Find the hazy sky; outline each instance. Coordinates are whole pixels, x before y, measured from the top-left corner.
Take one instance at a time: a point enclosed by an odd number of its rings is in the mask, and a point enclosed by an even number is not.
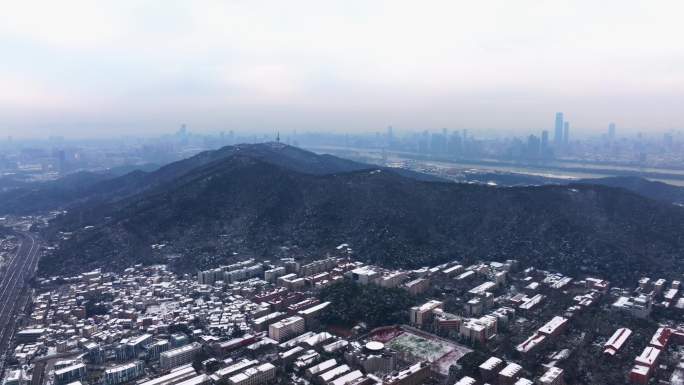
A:
[[[574,128],[604,130],[610,120],[622,127],[657,131],[684,127],[684,1],[579,0],[387,1],[360,0],[130,1],[2,1],[0,18],[0,135],[41,136],[53,135],[84,136],[169,132],[185,121],[191,130],[316,130],[377,131],[391,123],[396,129],[493,128],[522,132],[551,127],[555,111],[564,111]]]

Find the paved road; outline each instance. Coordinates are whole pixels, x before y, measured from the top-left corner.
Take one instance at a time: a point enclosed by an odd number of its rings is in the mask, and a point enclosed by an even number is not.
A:
[[[40,242],[36,236],[27,232],[17,232],[17,235],[22,238],[21,243],[8,265],[6,272],[0,279],[0,376],[3,374],[6,357],[14,330],[17,313],[21,296],[28,290],[27,282],[34,275],[37,265],[39,257]]]

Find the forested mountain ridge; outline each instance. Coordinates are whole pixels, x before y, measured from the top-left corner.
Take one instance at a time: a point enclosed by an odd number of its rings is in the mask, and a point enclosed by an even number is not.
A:
[[[271,258],[286,247],[312,257],[321,255],[341,243],[350,243],[359,259],[388,266],[416,267],[459,258],[464,260],[517,258],[527,265],[560,270],[570,274],[599,274],[614,280],[634,279],[639,274],[672,274],[679,271],[684,249],[684,209],[654,201],[622,189],[593,185],[518,187],[509,188],[441,182],[429,182],[403,176],[388,169],[362,168],[341,171],[337,168],[315,167],[309,172],[306,166],[315,158],[328,165],[328,160],[312,153],[302,154],[308,161],[263,157],[260,145],[254,145],[200,166],[124,199],[70,212],[54,221],[49,230],[54,237],[58,231],[74,231],[54,254],[41,262],[41,271],[46,274],[62,272],[66,269],[121,268],[136,262],[158,262],[173,254],[181,255],[173,263],[175,268],[188,271],[230,260],[234,254]],[[165,244],[163,249],[151,248],[153,244]]]

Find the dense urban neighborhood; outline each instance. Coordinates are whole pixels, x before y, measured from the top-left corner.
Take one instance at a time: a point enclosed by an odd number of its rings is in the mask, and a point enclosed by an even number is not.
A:
[[[3,1],[0,22],[0,385],[684,385],[684,44],[684,1],[550,1],[528,0],[448,1],[225,1],[39,1]]]
[[[611,277],[573,277],[520,264],[516,259],[462,264],[460,260],[417,269],[389,269],[356,260],[351,245],[341,244],[319,259],[305,260],[289,257],[267,260],[244,258],[235,263],[189,273],[174,273],[164,265],[134,265],[117,272],[94,270],[82,274],[36,278],[11,338],[4,369],[3,385],[121,385],[254,385],[282,383],[336,385],[498,384],[502,385],[615,384],[684,383],[684,301],[679,281],[644,276],[634,288],[611,286]],[[20,247],[19,238],[10,232],[0,240],[3,261]]]

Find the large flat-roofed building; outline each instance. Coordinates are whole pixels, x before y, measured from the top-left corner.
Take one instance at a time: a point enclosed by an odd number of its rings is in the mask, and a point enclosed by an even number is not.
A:
[[[305,322],[304,318],[297,316],[293,316],[269,325],[269,337],[275,340],[280,342],[297,335],[303,333],[305,329]]]
[[[313,306],[303,309],[297,312],[298,316],[302,317],[305,321],[305,325],[307,322],[311,327],[317,319],[321,314],[330,304],[330,302],[323,302]]]
[[[455,278],[456,281],[463,282],[467,282],[475,278],[476,274],[473,270],[469,270],[462,273]]]
[[[286,270],[284,266],[279,266],[281,267],[276,267],[265,271],[264,274],[264,279],[269,282],[275,282],[277,279],[279,277],[286,274]]]
[[[312,275],[331,270],[337,265],[337,259],[332,257],[328,257],[328,258],[320,260],[313,261],[307,264],[300,266],[297,270],[299,274],[303,276]]]
[[[524,301],[523,303],[519,305],[519,309],[523,311],[529,311],[534,309],[541,304],[541,303],[545,298],[545,296],[541,294],[538,294]]]
[[[540,377],[539,382],[540,385],[564,385],[564,380],[563,378],[564,370],[560,368],[556,367],[551,367]]]
[[[430,280],[427,278],[418,278],[408,282],[403,286],[409,293],[413,295],[417,295],[422,293],[428,290],[430,286]]]
[[[400,271],[395,271],[390,273],[384,274],[380,277],[376,279],[377,285],[384,287],[397,287],[408,278],[408,273]]]
[[[206,374],[199,374],[201,375],[194,376],[183,381],[177,384],[178,385],[207,385],[211,384],[211,377]]]
[[[489,281],[483,283],[468,291],[469,294],[473,296],[481,296],[488,292],[489,292],[496,288],[496,283]]]
[[[457,274],[459,274],[464,270],[464,266],[459,264],[455,265],[447,268],[442,271],[442,273],[448,276],[453,276]]]
[[[431,374],[430,364],[424,361],[413,365],[405,369],[387,376],[383,379],[384,384],[389,385],[418,385],[423,383]]]
[[[540,333],[549,336],[556,336],[562,333],[566,328],[568,323],[568,319],[563,317],[558,316],[554,316],[551,320],[537,330]]]
[[[152,335],[147,333],[135,337],[131,339],[127,342],[123,348],[125,351],[125,356],[132,359],[137,358],[138,355],[145,350],[145,348],[153,342]]]
[[[374,270],[368,266],[363,266],[352,270],[345,274],[350,277],[355,281],[361,284],[370,284],[374,282],[379,276],[378,272]]]
[[[326,353],[330,354],[340,350],[343,349],[349,345],[349,341],[342,339],[335,341],[327,344],[323,346],[323,351]]]
[[[217,383],[224,379],[229,378],[238,373],[256,365],[260,363],[257,360],[243,359],[242,360],[220,369],[211,375],[213,382]]]
[[[669,303],[671,303],[674,299],[678,293],[678,289],[667,289],[667,290],[663,296],[664,300]]]
[[[175,348],[188,344],[190,341],[188,337],[188,336],[183,333],[175,333],[170,336],[170,347]]]
[[[651,313],[653,298],[649,295],[642,294],[636,297],[632,297],[620,296],[611,306],[611,310],[626,312],[638,318],[646,318]]]
[[[253,326],[256,331],[262,331],[266,330],[269,325],[278,321],[282,319],[286,316],[286,313],[280,312],[273,312],[268,314],[261,317],[257,318],[252,321]]]
[[[343,365],[337,366],[319,374],[316,378],[316,382],[321,385],[324,385],[336,378],[350,371],[352,369],[348,365],[344,364]]]
[[[33,342],[37,341],[47,330],[43,328],[30,328],[28,329],[24,329],[15,333],[15,337],[18,343],[22,343]]]
[[[328,385],[345,385],[350,384],[355,381],[363,377],[363,373],[359,370],[355,370],[351,372],[343,375],[336,379],[329,382],[328,381]]]
[[[488,315],[475,319],[465,319],[460,325],[459,334],[465,338],[472,341],[478,341],[483,343],[493,336],[497,333],[497,318],[489,315]]]
[[[498,376],[500,385],[513,385],[521,377],[522,367],[515,363],[510,363],[500,371]]]
[[[307,338],[302,341],[302,346],[309,348],[314,348],[332,339],[333,335],[327,332],[321,332],[313,335]]]
[[[286,351],[278,353],[278,354],[280,361],[286,365],[291,364],[294,360],[298,358],[301,353],[304,352],[304,347],[303,349],[300,345],[290,349]]]
[[[169,374],[146,381],[139,385],[174,385],[184,381],[196,375],[196,372],[190,363],[177,368],[170,372]]]
[[[168,340],[158,340],[148,345],[146,348],[147,359],[157,360],[162,352],[168,351],[170,347],[170,344]]]
[[[75,381],[84,379],[86,376],[86,368],[85,364],[81,363],[78,363],[71,365],[55,370],[54,375],[56,385],[64,385]]]
[[[495,380],[498,373],[504,364],[503,360],[493,356],[489,358],[479,366],[480,375],[484,381],[491,381]]]
[[[433,310],[439,308],[443,308],[443,302],[435,300],[431,300],[419,306],[415,306],[410,309],[410,323],[417,326],[422,326],[432,321]]]
[[[192,362],[196,354],[200,352],[202,346],[198,343],[193,341],[193,343],[174,349],[164,352],[160,354],[160,367],[165,370],[166,370]]]
[[[276,367],[270,363],[265,363],[255,367],[249,368],[238,374],[231,376],[228,380],[228,385],[258,385],[267,383],[275,378],[276,371]]]
[[[333,358],[322,362],[307,369],[306,368],[305,374],[310,378],[326,371],[333,368],[333,367],[337,366],[337,361]]]
[[[300,370],[315,364],[321,359],[321,354],[313,350],[307,350],[298,356],[293,366],[294,366],[295,370]]]
[[[315,335],[316,333],[310,331],[301,334],[283,342],[282,342],[278,345],[280,350],[285,350],[290,349],[302,343],[302,342]]]
[[[213,285],[217,280],[221,280],[223,275],[223,270],[219,268],[203,271],[199,271],[197,274],[197,283],[205,285]]]
[[[476,385],[477,383],[477,382],[474,378],[467,376],[465,376],[456,382],[454,385]]]
[[[227,341],[223,341],[216,343],[212,345],[212,349],[216,355],[220,356],[224,356],[234,351],[249,345],[255,342],[256,340],[255,336],[251,334],[245,334],[244,336],[240,337],[233,338]]]
[[[142,361],[135,361],[122,365],[120,365],[106,369],[104,373],[104,381],[105,385],[115,385],[129,382],[141,376],[144,372],[144,365]]]

